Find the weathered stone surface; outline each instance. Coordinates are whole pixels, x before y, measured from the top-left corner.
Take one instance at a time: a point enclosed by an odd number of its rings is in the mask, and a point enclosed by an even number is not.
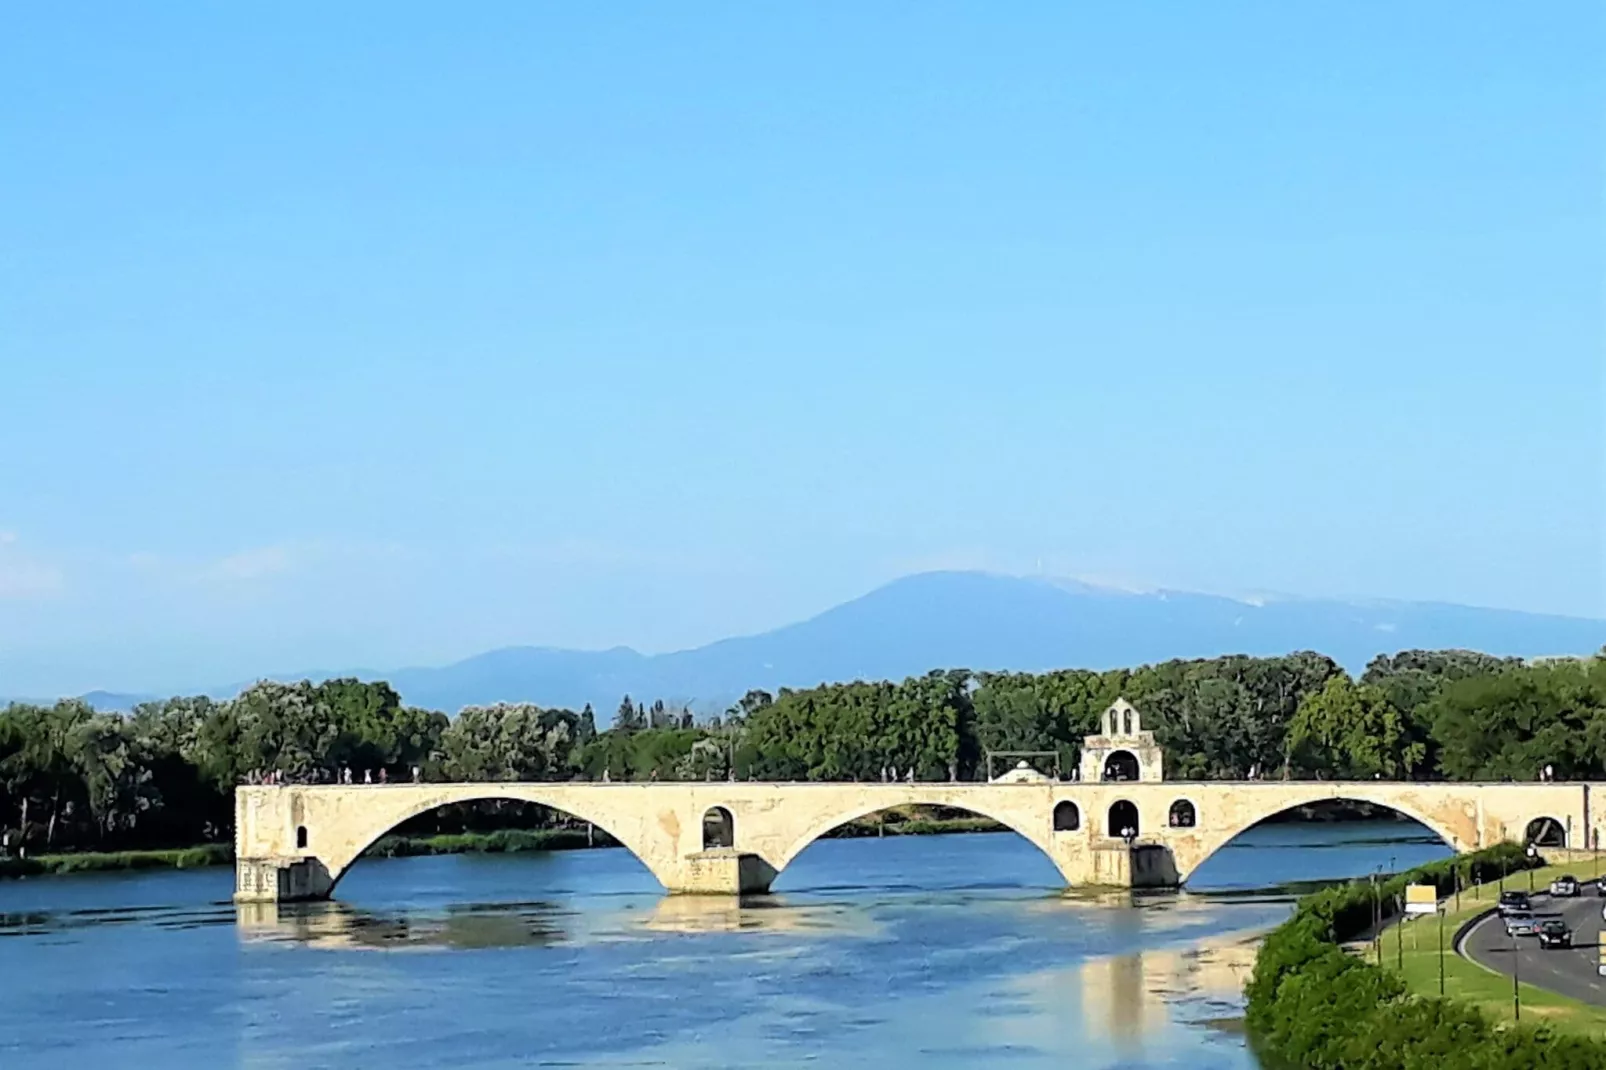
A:
[[[535,782],[334,786],[249,786],[236,789],[237,897],[246,902],[326,897],[362,850],[404,820],[442,805],[484,799],[522,800],[558,809],[605,830],[639,858],[668,891],[757,891],[816,839],[840,824],[893,807],[920,804],[964,809],[1011,827],[1049,856],[1070,885],[1127,885],[1183,881],[1214,852],[1252,824],[1290,808],[1330,800],[1351,800],[1387,806],[1421,822],[1459,851],[1522,838],[1531,820],[1553,817],[1566,832],[1569,846],[1585,847],[1604,820],[1591,801],[1596,786],[1576,783],[1507,783],[1489,784],[1254,781],[1250,782],[1002,783],[765,783],[742,782],[621,784]],[[729,852],[704,852],[703,814],[718,805],[733,817],[734,844]],[[1110,809],[1118,801],[1130,802],[1138,814],[1137,835],[1130,846],[1110,834]],[[1054,804],[1074,800],[1082,817],[1076,830],[1054,831]],[[1171,805],[1182,798],[1194,804],[1197,824],[1183,829],[1168,827]]]

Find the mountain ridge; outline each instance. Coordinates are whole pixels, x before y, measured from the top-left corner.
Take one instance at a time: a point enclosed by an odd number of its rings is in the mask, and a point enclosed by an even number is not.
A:
[[[1592,654],[1606,644],[1606,621],[1442,603],[1371,599],[1362,602],[1265,594],[1251,599],[1156,588],[1141,593],[1074,580],[941,570],[905,576],[803,620],[751,635],[725,638],[698,647],[652,655],[621,646],[595,652],[548,646],[502,646],[443,666],[333,672],[267,674],[262,678],[284,680],[352,675],[388,680],[409,704],[451,711],[505,700],[578,708],[589,702],[604,721],[623,696],[688,705],[701,713],[721,709],[750,688],[804,687],[852,679],[899,679],[939,668],[1037,672],[1061,668],[1108,669],[1170,660],[1239,654],[1267,656],[1298,650],[1318,650],[1357,674],[1373,656],[1405,649],[1468,648],[1500,655],[1531,657]],[[228,698],[243,684],[204,690]],[[104,699],[136,697],[97,692]]]

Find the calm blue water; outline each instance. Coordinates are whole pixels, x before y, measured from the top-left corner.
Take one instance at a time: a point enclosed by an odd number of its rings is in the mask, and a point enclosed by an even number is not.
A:
[[[1257,934],[1287,915],[1286,883],[1406,867],[1447,853],[1412,825],[1367,824],[1275,826],[1253,830],[1202,867],[1188,893],[1094,896],[1061,891],[1055,869],[1027,842],[1010,834],[819,841],[780,876],[773,897],[747,903],[662,896],[647,871],[621,850],[362,861],[341,884],[339,903],[237,911],[228,901],[232,876],[225,870],[50,878],[0,883],[0,1067],[513,1067],[918,1067],[1254,1068],[1240,1037],[1217,1024],[1238,1014]]]

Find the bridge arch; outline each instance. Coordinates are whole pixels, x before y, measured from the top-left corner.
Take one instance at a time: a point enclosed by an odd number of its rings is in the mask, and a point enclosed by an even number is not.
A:
[[[592,825],[601,830],[637,859],[665,889],[671,886],[672,875],[637,836],[626,815],[576,799],[574,793],[564,792],[560,783],[536,782],[491,782],[473,785],[474,790],[430,795],[421,801],[412,792],[388,798],[386,789],[380,787],[371,795],[371,805],[352,809],[353,817],[335,823],[337,827],[315,830],[309,854],[325,866],[329,895],[351,868],[374,843],[410,819],[448,805],[489,801],[513,801],[537,805]],[[364,803],[370,802],[365,790]]]
[[[1029,842],[1050,860],[1069,884],[1071,876],[1052,844],[1051,822],[1045,808],[1037,820],[1029,822],[1003,809],[981,804],[971,796],[959,801],[934,791],[930,795],[915,793],[892,802],[882,801],[854,805],[818,818],[808,825],[771,861],[777,871],[783,871],[807,848],[833,829],[878,813],[906,806],[925,806],[950,810],[960,810],[997,822]]]
[[[1285,813],[1309,806],[1335,802],[1362,803],[1388,810],[1417,822],[1454,850],[1461,841],[1456,830],[1445,822],[1419,809],[1411,803],[1360,788],[1349,790],[1336,784],[1334,790],[1259,809],[1252,809],[1236,820],[1223,822],[1219,829],[1213,829],[1208,820],[1203,827],[1210,830],[1192,838],[1192,842],[1174,844],[1173,849],[1180,880],[1185,883],[1194,872],[1218,852],[1250,829]]]

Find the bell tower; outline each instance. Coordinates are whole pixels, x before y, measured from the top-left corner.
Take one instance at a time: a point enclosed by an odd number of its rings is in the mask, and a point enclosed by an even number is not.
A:
[[[1163,780],[1163,755],[1154,738],[1154,732],[1142,729],[1140,712],[1123,697],[1111,704],[1102,714],[1100,734],[1085,736],[1079,766],[1080,779],[1084,782],[1131,781],[1156,782]]]

